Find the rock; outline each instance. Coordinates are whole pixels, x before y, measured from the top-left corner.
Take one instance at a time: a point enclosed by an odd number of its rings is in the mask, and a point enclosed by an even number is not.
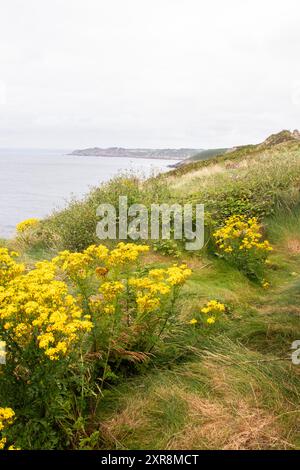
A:
[[[295,130],[292,132],[288,130],[284,130],[276,134],[273,134],[266,139],[260,146],[270,146],[277,145],[281,143],[291,141],[300,140],[300,134],[298,130]]]

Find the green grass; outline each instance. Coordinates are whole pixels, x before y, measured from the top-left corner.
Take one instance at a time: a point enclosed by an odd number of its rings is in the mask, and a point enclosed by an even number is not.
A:
[[[121,449],[189,449],[248,448],[252,449],[267,448],[292,448],[297,437],[299,393],[299,376],[285,363],[277,360],[276,356],[252,351],[246,347],[221,335],[211,341],[206,350],[199,352],[198,357],[187,363],[175,366],[170,370],[158,370],[130,381],[107,393],[101,405],[101,428],[103,439],[103,447]]]
[[[240,273],[229,267],[221,260],[211,258],[203,260],[194,266],[192,278],[187,284],[181,297],[181,311],[184,319],[191,318],[194,310],[208,298],[216,298],[230,306],[231,313],[210,335],[203,335],[192,330],[178,333],[177,345],[173,353],[173,360],[162,362],[155,358],[144,373],[107,390],[99,413],[100,427],[103,437],[102,446],[106,448],[127,449],[185,449],[286,449],[299,448],[300,402],[300,367],[291,364],[291,343],[300,337],[300,278],[291,274],[300,261],[300,255],[287,252],[284,247],[290,235],[300,237],[299,210],[292,215],[279,213],[269,221],[268,232],[275,245],[267,275],[271,282],[271,289],[266,291],[250,282]]]
[[[212,212],[215,218],[219,220],[236,213],[263,216],[272,214],[281,207],[285,210],[291,208],[299,202],[300,166],[300,142],[293,142],[251,152],[245,156],[238,151],[218,158],[213,162],[210,160],[209,164],[191,168],[188,172],[182,174],[172,173],[165,176],[168,180],[171,195],[176,200],[184,197],[185,201],[203,203],[208,211]]]
[[[245,146],[207,161],[191,163],[160,177],[141,183],[135,178],[119,178],[93,191],[85,200],[72,202],[68,208],[45,221],[41,236],[26,246],[22,257],[27,263],[52,255],[53,251],[38,243],[50,233],[54,236],[52,249],[67,248],[78,250],[95,241],[95,208],[101,202],[116,203],[119,195],[129,194],[131,203],[138,202],[205,202],[215,221],[221,221],[232,213],[256,214],[262,218],[266,235],[275,248],[266,267],[266,277],[270,282],[270,289],[266,290],[248,280],[244,275],[218,258],[208,248],[197,255],[181,253],[179,260],[152,252],[145,261],[155,267],[183,261],[187,262],[194,271],[181,293],[178,308],[179,323],[174,324],[173,337],[165,337],[165,344],[148,363],[137,367],[106,387],[92,429],[100,431],[100,449],[300,449],[300,367],[292,364],[290,356],[291,343],[300,337],[300,214],[299,199],[300,177],[300,143],[294,141],[282,142],[275,139],[271,145]],[[216,299],[226,304],[228,312],[219,323],[208,330],[194,328],[187,323],[205,302],[211,299]]]
[[[35,246],[47,249],[69,249],[75,251],[81,251],[91,244],[98,242],[96,231],[97,220],[96,209],[100,203],[112,203],[117,209],[119,202],[119,196],[128,195],[128,206],[139,202],[149,207],[153,203],[201,203],[205,205],[206,220],[209,220],[208,213],[214,223],[221,223],[232,214],[242,214],[261,217],[271,216],[279,209],[290,210],[300,202],[299,192],[300,182],[300,142],[292,140],[275,145],[247,146],[238,148],[234,151],[223,154],[206,161],[192,163],[163,175],[143,181],[132,175],[120,176],[91,191],[83,200],[72,200],[64,210],[53,213],[50,217],[43,221],[28,243],[31,248]],[[166,246],[161,246],[161,251],[166,250]]]
[[[194,155],[188,159],[189,162],[205,160],[207,160],[223,154],[229,149],[226,148],[215,148],[217,149],[212,149],[204,150],[195,155]]]

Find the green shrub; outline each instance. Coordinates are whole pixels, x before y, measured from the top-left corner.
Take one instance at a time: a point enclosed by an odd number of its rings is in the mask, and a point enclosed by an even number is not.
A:
[[[120,243],[115,249],[109,250],[103,245],[92,245],[82,252],[63,251],[50,261],[41,261],[32,269],[27,271],[24,265],[15,261],[16,254],[5,248],[0,248],[0,336],[6,345],[6,364],[0,365],[0,403],[12,407],[18,418],[8,431],[9,441],[24,449],[59,449],[69,447],[90,446],[95,444],[96,435],[88,436],[88,422],[95,413],[104,383],[115,381],[120,373],[135,364],[147,361],[163,343],[166,333],[170,336],[174,324],[178,321],[175,305],[180,289],[192,272],[184,264],[163,269],[142,269],[138,262],[139,255],[149,250],[148,246]]]
[[[251,279],[262,282],[264,287],[268,287],[268,283],[264,280],[263,276],[265,268],[265,263],[269,252],[272,248],[267,240],[262,241],[262,228],[259,224],[256,218],[252,218],[248,219],[244,216],[240,215],[236,215],[228,218],[223,226],[215,231],[213,235],[216,243],[217,251],[224,259],[247,275]]]
[[[102,185],[98,188],[93,189],[83,200],[72,200],[64,210],[58,211],[44,221],[40,238],[41,239],[47,238],[49,244],[58,249],[68,249],[74,251],[80,251],[92,244],[100,242],[96,234],[97,217],[96,214],[97,207],[101,204],[106,203],[112,204],[116,209],[118,218],[119,196],[127,196],[128,200],[128,206],[135,204],[144,204],[149,208],[151,203],[166,202],[170,198],[166,182],[153,178],[147,182],[143,182],[133,175],[117,176],[109,182]]]

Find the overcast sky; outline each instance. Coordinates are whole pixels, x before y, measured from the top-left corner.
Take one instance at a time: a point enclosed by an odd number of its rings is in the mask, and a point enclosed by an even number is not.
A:
[[[209,0],[11,0],[0,0],[0,147],[74,148],[92,146],[159,147],[219,147],[261,141],[269,134],[285,128],[300,128],[300,0]]]

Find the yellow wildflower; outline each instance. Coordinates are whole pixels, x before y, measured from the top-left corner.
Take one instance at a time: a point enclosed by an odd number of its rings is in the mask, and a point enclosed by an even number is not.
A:
[[[93,326],[91,322],[82,318],[82,312],[76,303],[76,299],[68,293],[68,286],[63,282],[55,279],[55,267],[51,262],[45,261],[36,264],[36,268],[26,274],[22,273],[8,283],[4,292],[0,292],[0,322],[7,331],[12,331],[15,342],[23,347],[36,338],[40,348],[46,352],[50,344],[55,348],[63,340],[69,349],[80,338],[82,333],[90,331]],[[55,354],[55,358],[66,354],[66,348],[59,345],[58,349]]]
[[[182,266],[175,265],[167,269],[167,273],[168,277],[166,278],[167,282],[173,286],[179,285],[184,283],[187,278],[190,277],[191,273],[192,273],[190,269],[184,264],[180,265]]]
[[[0,248],[0,286],[5,287],[7,283],[14,279],[25,271],[25,265],[14,262],[16,261],[13,259],[19,255],[15,252],[11,252],[6,248]],[[2,293],[5,295],[5,291],[3,289]]]
[[[111,251],[108,257],[108,264],[111,266],[119,265],[123,265],[127,263],[131,263],[136,261],[141,253],[149,252],[149,247],[145,245],[139,245],[132,243],[128,243],[120,242],[115,249],[111,250]]]
[[[39,219],[35,218],[30,218],[21,222],[16,225],[16,229],[18,233],[23,233],[29,229],[35,226],[39,223]]]
[[[10,408],[6,407],[7,408],[1,408],[0,406],[0,431],[2,431],[3,430],[5,426],[11,425],[14,419],[15,415],[14,411]]]
[[[136,300],[138,308],[138,310],[142,313],[153,311],[159,308],[160,304],[160,300],[158,298],[154,298],[150,295],[148,294],[144,294],[146,295],[138,295],[137,299]]]
[[[107,281],[109,282],[105,282],[100,286],[99,291],[103,296],[105,300],[111,301],[112,300],[119,294],[123,292],[125,289],[125,287],[123,283],[119,281]]]

